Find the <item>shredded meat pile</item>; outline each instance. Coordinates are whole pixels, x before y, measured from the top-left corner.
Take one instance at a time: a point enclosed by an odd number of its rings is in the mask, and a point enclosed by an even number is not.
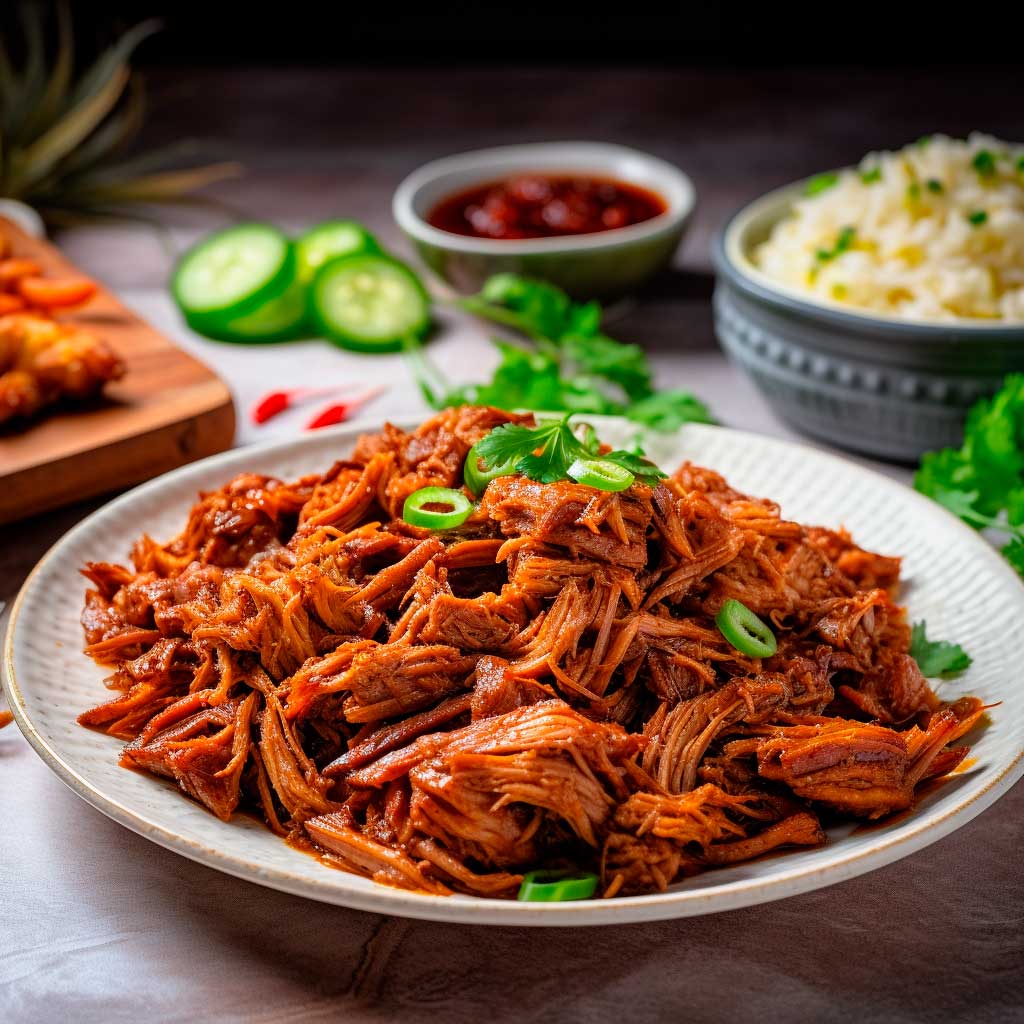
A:
[[[905,611],[894,602],[900,560],[863,551],[846,534],[785,521],[775,504],[736,493],[717,473],[687,464],[661,484],[608,493],[570,482],[539,484],[518,475],[493,479],[472,516],[458,530],[432,534],[399,518],[405,497],[423,486],[460,487],[468,448],[502,422],[532,422],[494,409],[466,407],[443,412],[409,434],[388,425],[323,474],[290,482],[246,473],[198,500],[181,535],[164,545],[144,535],[132,551],[132,567],[92,562],[83,617],[88,655],[111,668],[113,699],[83,714],[79,721],[127,741],[121,763],[167,777],[224,820],[242,806],[258,810],[273,830],[340,867],[391,885],[427,892],[513,897],[527,869],[572,867],[599,872],[604,895],[652,892],[709,867],[743,861],[779,847],[823,844],[821,817],[876,818],[910,807],[919,783],[955,769],[967,749],[956,744],[983,712],[977,699],[942,705],[911,659]],[[716,629],[714,614],[733,597],[773,625],[778,652],[764,660],[743,656]]]

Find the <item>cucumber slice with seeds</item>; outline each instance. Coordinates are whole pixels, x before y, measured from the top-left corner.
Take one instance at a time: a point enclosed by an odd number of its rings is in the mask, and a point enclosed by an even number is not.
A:
[[[294,250],[285,235],[270,225],[251,223],[234,226],[216,233],[196,245],[183,256],[175,272],[171,287],[174,298],[190,323],[200,328],[222,327],[225,323],[252,312],[285,291],[294,277]]]
[[[295,243],[297,275],[300,280],[308,284],[322,265],[330,259],[362,253],[380,253],[381,249],[376,240],[360,223],[350,220],[331,220],[319,224],[300,237]]]
[[[250,313],[228,320],[221,326],[214,327],[199,325],[199,332],[218,340],[236,343],[266,343],[292,340],[310,334],[308,329],[304,330],[307,324],[307,288],[300,282],[294,279],[292,283],[281,295],[268,301]]]
[[[310,298],[310,309],[313,318],[326,337],[343,348],[359,351],[380,353],[400,350],[404,339],[421,333],[429,325],[429,297],[416,275],[404,264],[383,255],[365,254],[332,259],[323,265],[314,278]]]

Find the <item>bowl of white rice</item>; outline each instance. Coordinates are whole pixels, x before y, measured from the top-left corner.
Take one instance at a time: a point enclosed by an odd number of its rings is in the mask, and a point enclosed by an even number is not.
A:
[[[977,133],[963,141],[936,134],[895,151],[869,153],[856,167],[827,172],[764,195],[732,216],[716,240],[715,323],[722,346],[751,374],[781,416],[802,431],[848,448],[895,459],[915,460],[924,450],[959,443],[965,410],[979,397],[996,391],[1007,372],[1024,370],[1024,146]]]

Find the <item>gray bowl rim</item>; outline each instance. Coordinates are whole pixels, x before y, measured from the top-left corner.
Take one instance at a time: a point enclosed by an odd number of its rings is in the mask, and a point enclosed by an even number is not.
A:
[[[848,311],[792,295],[781,289],[775,289],[753,278],[731,259],[726,248],[726,242],[734,225],[756,205],[767,205],[772,198],[780,204],[799,195],[809,180],[819,175],[812,176],[769,191],[737,207],[715,234],[712,250],[713,263],[718,274],[747,295],[781,311],[798,314],[805,319],[844,329],[852,333],[865,333],[890,336],[909,343],[948,344],[960,343],[966,336],[998,342],[1024,342],[1024,324],[982,324],[961,320],[927,322],[877,316],[867,312]]]

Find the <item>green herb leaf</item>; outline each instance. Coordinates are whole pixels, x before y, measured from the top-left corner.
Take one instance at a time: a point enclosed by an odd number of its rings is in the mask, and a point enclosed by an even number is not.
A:
[[[528,335],[533,345],[495,341],[502,359],[489,382],[452,387],[445,383],[440,372],[427,361],[418,343],[410,343],[406,350],[421,390],[431,406],[438,408],[461,404],[485,404],[507,409],[625,415],[657,430],[674,430],[688,421],[713,422],[707,408],[695,397],[681,390],[655,391],[648,359],[640,346],[618,342],[601,331],[602,310],[598,302],[575,303],[556,286],[511,274],[500,274],[489,279],[479,294],[459,301],[468,311]]]
[[[809,197],[815,196],[824,192],[836,185],[839,179],[837,173],[831,172],[817,175],[809,179],[804,189],[804,194]]]
[[[592,458],[594,454],[594,443],[577,437],[569,423],[570,414],[559,419],[544,421],[532,428],[517,424],[506,424],[496,428],[478,442],[476,449],[479,456],[487,465],[501,465],[514,461],[516,471],[537,482],[548,483],[568,479],[568,469],[578,459]],[[611,462],[632,473],[640,481],[652,485],[665,476],[655,465],[635,453],[620,450],[601,455],[600,459]]]
[[[967,217],[967,219],[973,226],[977,227],[985,224],[988,218],[987,212],[983,210],[972,211]]]
[[[991,151],[985,150],[980,150],[975,156],[972,161],[972,166],[981,178],[992,178],[996,173],[996,157]]]
[[[959,645],[944,641],[929,641],[926,634],[926,623],[922,621],[914,624],[912,628],[910,652],[924,676],[933,678],[955,674],[964,670],[972,664],[972,659]]]
[[[707,407],[690,393],[679,390],[665,390],[653,394],[646,398],[636,402],[627,409],[625,414],[630,419],[660,432],[675,432],[686,422],[714,423]]]
[[[962,448],[926,453],[914,481],[915,489],[940,503],[976,529],[991,529],[1010,535],[1011,541],[1003,550],[1018,571],[1024,568],[1024,413],[1024,375],[1016,374],[1007,376],[1001,390],[992,398],[979,400],[968,413]]]
[[[942,182],[934,178],[927,179],[926,186],[929,191],[935,194],[940,194],[945,190]]]
[[[907,197],[910,201],[915,201],[919,200],[921,193],[921,187],[919,183],[915,182],[908,186],[906,191]]]
[[[882,180],[882,172],[880,167],[876,166],[866,171],[860,172],[860,179],[862,183],[867,185],[876,183]]]

